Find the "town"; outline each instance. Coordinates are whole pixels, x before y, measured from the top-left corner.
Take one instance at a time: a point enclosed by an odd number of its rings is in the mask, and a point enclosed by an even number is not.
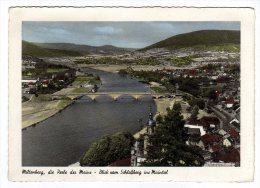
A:
[[[103,162],[97,157],[94,162],[92,156],[97,154],[95,148],[100,141],[95,141],[79,160],[80,166],[194,166],[219,167],[240,166],[240,53],[239,45],[226,45],[216,46],[212,48],[199,48],[189,47],[176,49],[162,48],[131,50],[117,54],[103,54],[97,53],[79,56],[45,57],[35,57],[31,55],[22,55],[22,87],[23,117],[23,131],[30,128],[61,111],[82,98],[93,95],[92,99],[94,103],[96,94],[109,95],[109,92],[99,92],[99,88],[106,84],[102,79],[102,75],[89,73],[87,69],[93,69],[132,80],[136,80],[149,88],[151,92],[139,92],[140,95],[150,95],[157,106],[157,112],[150,111],[146,119],[140,118],[136,123],[139,129],[135,134],[117,133],[101,138],[100,142],[104,145],[105,140],[127,139],[122,147],[127,148],[126,152],[121,152],[118,158],[112,157]],[[116,96],[114,102],[120,99],[120,95]],[[133,100],[142,100],[139,96]],[[138,92],[132,93],[137,96]]]
[[[191,67],[182,69],[165,69],[150,71],[135,71],[130,68],[121,71],[145,82],[154,84],[153,90],[160,92],[171,92],[175,93],[176,100],[178,100],[182,107],[182,113],[185,118],[185,123],[184,128],[188,136],[186,144],[192,146],[198,146],[202,151],[202,155],[205,162],[204,166],[240,166],[240,83],[239,72],[240,74],[239,54],[235,53],[230,54],[226,53],[206,52],[199,62],[197,58],[191,62]],[[146,159],[145,157],[147,154],[146,148],[149,143],[149,134],[153,134],[147,130],[152,128],[148,122],[146,130],[136,135],[137,141],[132,149],[131,166],[141,166]],[[199,110],[205,111],[204,115],[198,118]],[[154,121],[150,116],[149,122]],[[125,165],[128,161],[121,161]],[[215,55],[215,60],[210,58]],[[225,57],[231,57],[230,61]],[[210,57],[205,56],[210,53]],[[115,163],[120,165],[120,162]]]

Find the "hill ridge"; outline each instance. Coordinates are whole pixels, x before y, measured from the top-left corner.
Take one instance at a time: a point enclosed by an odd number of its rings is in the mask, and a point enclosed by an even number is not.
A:
[[[224,44],[240,44],[240,31],[236,30],[199,30],[197,31],[196,31],[175,35],[171,37],[165,39],[141,49],[141,51],[156,48],[167,48],[176,49],[186,47],[192,47],[200,45],[206,45],[210,46]]]

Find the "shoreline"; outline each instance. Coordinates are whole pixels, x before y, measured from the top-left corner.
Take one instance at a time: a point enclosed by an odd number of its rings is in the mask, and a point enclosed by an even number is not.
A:
[[[41,94],[52,99],[39,99],[33,100],[33,95],[30,100],[23,103],[22,104],[22,130],[24,130],[29,127],[33,127],[42,122],[52,117],[61,112],[70,106],[76,102],[74,101],[79,98],[85,93],[89,92],[91,89],[91,87],[80,87],[80,86],[76,84],[71,87],[64,88],[52,94]],[[85,92],[81,91],[77,91],[76,94],[78,95],[70,95],[72,92],[73,94],[75,89],[79,89],[83,88]],[[61,96],[65,96],[69,99],[62,99],[62,98],[54,100],[55,96],[56,95]]]
[[[68,95],[73,91],[72,89],[74,88],[65,88],[55,93],[60,94],[66,95],[71,98],[71,102],[70,102],[64,106],[60,107],[58,106],[59,104],[62,100],[51,101],[39,102],[33,102],[32,100],[22,103],[23,107],[22,108],[22,130],[24,130],[29,127],[35,126],[49,118],[50,118],[66,109],[68,107],[75,103],[75,99],[76,99],[82,95],[82,93],[79,93],[78,96],[74,96],[74,97]],[[163,115],[167,112],[166,108],[170,107],[170,109],[173,105],[175,101],[181,101],[180,99],[176,98],[165,98],[161,99],[153,99],[155,103],[156,107],[157,111],[156,109],[155,117],[160,114]],[[78,66],[81,68],[86,67],[113,73],[116,73],[119,69],[124,68],[127,66],[125,65],[111,65],[107,66],[101,65],[85,65],[83,66]],[[153,69],[156,67],[154,66],[135,65],[131,67],[134,69]],[[161,66],[160,66],[161,69],[165,67]],[[172,67],[170,68],[174,68],[176,67]],[[28,104],[28,106],[24,105]],[[27,114],[23,114],[26,113],[27,111]],[[158,65],[157,68],[159,68]]]
[[[119,64],[114,64],[110,65],[102,64],[77,64],[78,68],[91,68],[95,69],[112,73],[116,73],[121,69],[126,69],[127,67],[131,67],[132,69],[136,71],[143,70],[152,70],[173,69],[190,69],[195,67],[186,66],[188,67],[179,67],[167,65],[168,66],[156,65],[137,65]]]
[[[71,103],[66,104],[64,107],[57,109],[48,109],[44,110],[44,111],[49,114],[45,114],[38,118],[30,118],[31,122],[30,123],[26,123],[26,120],[23,120],[22,123],[22,130],[26,130],[28,128],[33,127],[42,122],[54,116],[59,113],[60,113],[67,108],[75,103],[75,100],[73,99],[69,102]],[[35,112],[35,114],[38,114],[42,112],[40,112]],[[52,110],[54,111],[51,111]]]

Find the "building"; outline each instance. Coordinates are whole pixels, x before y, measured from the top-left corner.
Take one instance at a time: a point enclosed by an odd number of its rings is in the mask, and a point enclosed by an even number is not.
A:
[[[131,159],[129,158],[125,159],[124,159],[116,161],[109,165],[110,166],[131,166]]]
[[[156,121],[153,118],[153,114],[154,113],[150,112],[147,124],[145,128],[144,128],[136,134],[138,136],[135,136],[136,140],[134,145],[131,150],[131,166],[141,166],[141,163],[145,161],[146,159],[145,157],[147,153],[146,149],[148,145],[148,141],[149,135],[153,134],[156,125]]]
[[[153,134],[154,133],[154,129],[156,125],[156,121],[153,119],[153,115],[152,112],[150,112],[147,126],[147,134]]]
[[[210,149],[211,146],[217,144],[221,141],[221,136],[217,134],[208,133],[208,134],[203,135],[201,138],[202,141],[204,145],[205,149]]]
[[[187,134],[191,135],[194,134],[200,134],[198,135],[202,136],[206,134],[206,131],[205,131],[203,126],[196,125],[186,124],[183,126],[187,128]]]

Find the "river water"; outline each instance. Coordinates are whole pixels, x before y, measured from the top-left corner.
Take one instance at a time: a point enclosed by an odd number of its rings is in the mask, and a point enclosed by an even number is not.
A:
[[[94,103],[89,97],[84,97],[78,100],[72,105],[54,116],[38,124],[34,127],[30,127],[22,131],[22,166],[67,166],[78,161],[80,157],[88,148],[92,143],[102,137],[102,136],[114,133],[118,131],[128,131],[135,134],[140,128],[141,124],[138,120],[142,119],[145,124],[151,111],[156,112],[156,106],[152,98],[148,96],[135,100],[130,96],[125,95],[114,101],[110,96],[105,96],[97,97]],[[102,85],[97,92],[151,92],[148,86],[128,77],[123,77],[117,74],[110,73],[93,69],[84,69],[84,72],[99,75],[102,81]]]

